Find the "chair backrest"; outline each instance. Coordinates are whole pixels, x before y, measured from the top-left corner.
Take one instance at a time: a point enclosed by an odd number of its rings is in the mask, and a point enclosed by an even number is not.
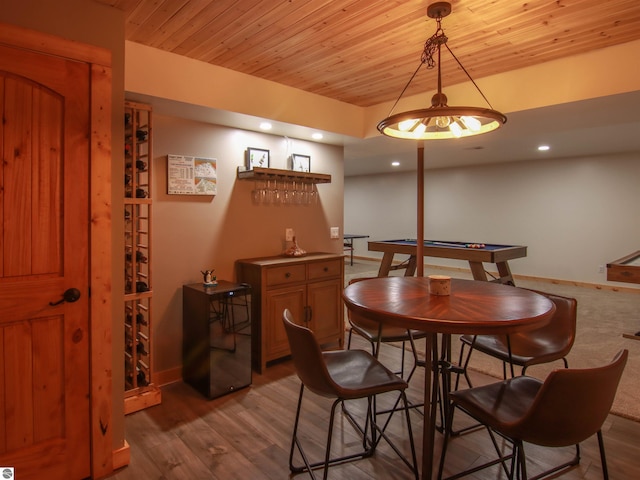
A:
[[[566,446],[579,443],[599,431],[612,406],[620,379],[627,361],[628,353],[626,349],[619,352],[609,364],[602,367],[582,369],[559,369],[551,372],[538,392],[528,414],[522,420],[517,428],[519,432],[518,437],[525,441],[545,446]]]
[[[365,318],[347,309],[347,313],[348,319],[351,325],[357,328],[368,331],[371,335],[376,336],[380,326],[378,322]],[[361,281],[376,277],[357,277],[359,278],[354,278],[349,281],[349,285]]]
[[[332,397],[337,396],[335,383],[332,380],[327,369],[320,347],[312,331],[306,327],[296,324],[290,311],[286,308],[283,313],[283,321],[288,340],[295,369],[298,376],[306,388],[321,396]]]
[[[563,358],[569,353],[574,343],[576,334],[577,314],[577,303],[576,299],[540,291],[532,290],[534,292],[547,297],[554,302],[556,309],[552,318],[546,325],[538,329],[532,331],[514,334],[511,338],[514,355],[518,354],[518,338],[522,336],[525,340],[525,344],[529,344],[534,336],[538,343],[544,346],[544,351],[537,352],[538,355],[550,355],[555,359]]]

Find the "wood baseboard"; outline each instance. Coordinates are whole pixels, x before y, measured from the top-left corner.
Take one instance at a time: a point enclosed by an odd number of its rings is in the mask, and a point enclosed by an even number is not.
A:
[[[126,415],[161,403],[161,391],[159,387],[155,385],[150,385],[143,390],[125,398],[124,401],[124,414]]]
[[[632,287],[627,287],[576,281],[566,280],[562,280],[550,278],[513,274],[514,279],[537,281],[553,284],[562,285],[567,285],[585,288],[590,288],[598,290],[604,290],[618,292],[640,294],[640,288]],[[470,272],[468,268],[446,266],[425,264],[425,268],[435,268],[449,271]],[[354,260],[359,259],[365,261],[379,262],[382,260],[378,258],[359,256],[354,256]],[[487,270],[488,273],[497,276],[499,272],[495,272]],[[394,262],[394,264],[401,263],[399,262]]]
[[[176,382],[182,381],[182,366],[170,369],[156,372],[154,372],[154,383],[162,386]]]
[[[112,452],[112,459],[113,467],[114,471],[121,468],[129,465],[130,461],[130,447],[127,441],[124,439],[124,446]]]

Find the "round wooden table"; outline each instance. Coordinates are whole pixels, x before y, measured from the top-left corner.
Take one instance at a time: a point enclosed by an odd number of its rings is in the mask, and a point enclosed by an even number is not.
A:
[[[427,277],[379,277],[353,283],[344,290],[343,297],[348,309],[366,318],[385,324],[429,332],[426,343],[426,359],[431,358],[431,369],[425,369],[424,403],[431,406],[430,415],[425,411],[423,434],[422,479],[432,479],[436,401],[430,403],[437,390],[437,381],[431,381],[437,374],[437,334],[507,334],[535,329],[545,325],[551,318],[555,310],[555,305],[551,300],[534,292],[502,284],[472,280],[452,279],[450,296],[429,295]]]

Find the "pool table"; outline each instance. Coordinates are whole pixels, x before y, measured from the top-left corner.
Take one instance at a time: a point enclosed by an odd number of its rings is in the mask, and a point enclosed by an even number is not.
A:
[[[514,285],[513,278],[508,264],[508,260],[525,257],[527,252],[527,246],[520,246],[489,244],[477,244],[465,242],[425,240],[423,250],[424,256],[466,260],[469,264],[474,280],[490,281],[482,263],[492,263],[496,265],[500,277],[490,280],[499,283]],[[414,276],[416,268],[416,239],[397,239],[399,240],[368,241],[368,251],[378,251],[384,253],[378,274],[379,277],[388,276],[390,270],[405,269],[405,276]],[[395,254],[406,254],[410,255],[409,259],[399,265],[392,266],[393,259]]]

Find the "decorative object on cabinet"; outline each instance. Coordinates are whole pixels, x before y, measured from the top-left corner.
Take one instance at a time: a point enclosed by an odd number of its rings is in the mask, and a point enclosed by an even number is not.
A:
[[[344,334],[344,309],[341,295],[344,287],[344,257],[338,254],[318,253],[311,253],[304,257],[288,258],[280,256],[238,260],[236,264],[239,282],[251,284],[252,290],[251,313],[252,323],[252,364],[255,371],[262,373],[269,362],[286,357],[291,354],[282,320],[282,313],[286,307],[304,325],[313,330],[320,344],[327,347],[343,348]]]
[[[284,256],[289,257],[301,257],[306,255],[307,254],[306,250],[303,249],[299,247],[296,237],[294,236],[292,241],[292,245],[287,248],[283,253]]]
[[[216,286],[207,286],[200,284],[183,285],[183,379],[206,397],[212,399],[235,391],[252,383],[251,354],[250,285],[238,284],[220,280]]]
[[[310,171],[310,165],[311,157],[306,155],[296,154],[295,153],[291,155],[291,169],[295,171],[309,173]]]
[[[217,195],[217,159],[188,156],[172,155],[167,155],[167,193],[179,195]]]
[[[200,272],[203,274],[203,284],[205,287],[210,286],[214,286],[218,285],[217,278],[215,274],[214,276],[215,269],[208,269]]]
[[[270,154],[269,150],[262,149],[250,147],[246,151],[246,165],[247,169],[251,170],[257,167],[269,168]]]
[[[125,173],[124,178],[125,188],[124,209],[125,225],[124,229],[125,239],[125,284],[124,307],[125,348],[124,355],[125,381],[124,414],[132,413],[161,402],[161,391],[153,382],[153,353],[151,304],[152,300],[151,257],[151,236],[152,192],[151,188],[152,150],[151,146],[152,130],[151,106],[125,101]]]

